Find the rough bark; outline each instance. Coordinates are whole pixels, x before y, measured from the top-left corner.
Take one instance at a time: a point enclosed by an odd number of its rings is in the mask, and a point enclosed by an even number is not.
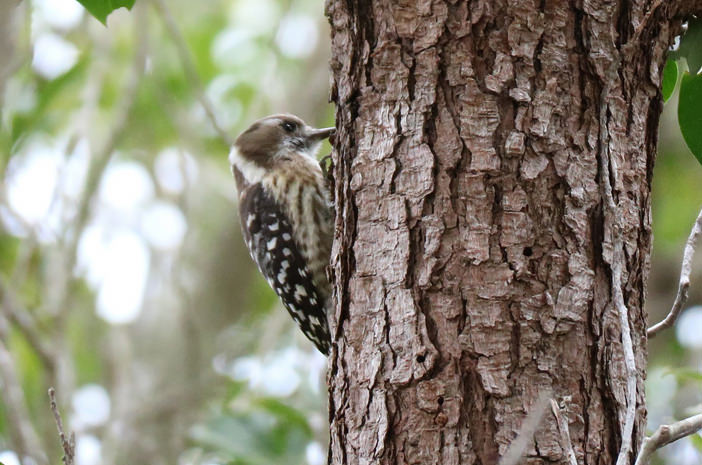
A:
[[[633,463],[645,426],[646,319],[643,310],[651,241],[650,184],[662,101],[659,90],[666,50],[681,26],[680,15],[702,9],[702,1],[596,1],[329,0],[327,11],[332,27],[333,98],[338,108],[334,163],[337,228],[332,267],[337,303],[333,326],[337,338],[330,371],[331,464],[496,464],[505,453],[542,392],[560,403],[578,464],[615,464],[624,444],[621,463]],[[527,444],[524,463],[568,463],[566,436],[549,410]]]

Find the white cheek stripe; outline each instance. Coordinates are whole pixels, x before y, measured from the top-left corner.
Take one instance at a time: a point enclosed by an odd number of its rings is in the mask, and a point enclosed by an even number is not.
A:
[[[317,153],[318,153],[321,146],[321,141],[314,144],[306,151],[304,153],[307,157],[312,159],[313,161],[317,162]]]
[[[229,155],[229,161],[231,165],[236,167],[242,174],[248,183],[253,184],[260,182],[266,173],[265,169],[242,157],[236,146],[232,146]]]

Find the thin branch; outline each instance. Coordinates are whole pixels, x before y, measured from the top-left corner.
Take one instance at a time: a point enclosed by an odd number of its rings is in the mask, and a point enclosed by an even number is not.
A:
[[[626,372],[626,400],[624,422],[621,434],[621,443],[616,465],[624,465],[629,463],[629,455],[632,450],[632,438],[636,409],[637,373],[628,315],[628,310],[625,304],[622,289],[622,265],[624,258],[623,242],[619,222],[619,209],[614,200],[610,177],[617,175],[616,161],[609,151],[610,138],[608,128],[609,105],[611,89],[617,77],[617,71],[622,61],[621,57],[616,52],[605,75],[599,103],[599,151],[600,179],[607,212],[605,216],[605,228],[609,227],[613,247],[611,256],[605,258],[611,268],[611,284],[613,303],[618,313],[621,331],[621,340]]]
[[[197,97],[213,127],[227,147],[233,145],[233,140],[229,134],[222,128],[217,119],[215,110],[212,103],[205,93],[203,85],[195,66],[186,42],[177,24],[164,0],[152,0],[156,9],[161,16],[172,39],[182,62],[186,76],[197,93]]]
[[[62,460],[65,465],[74,465],[75,449],[75,434],[72,432],[67,436],[64,430],[62,419],[58,409],[56,399],[55,390],[52,386],[48,391],[50,402],[50,407],[53,413],[60,439],[61,444],[64,454]]]
[[[509,447],[499,462],[499,465],[517,465],[523,457],[537,430],[546,411],[549,402],[550,392],[542,392],[523,422],[517,437],[511,443]]]
[[[660,322],[648,329],[647,334],[648,338],[653,338],[661,331],[670,327],[674,324],[680,313],[688,298],[690,282],[690,276],[692,267],[692,263],[698,239],[702,231],[702,209],[700,212],[692,228],[686,243],[683,255],[680,277],[677,294],[672,307],[667,316]]]
[[[19,298],[13,290],[19,288],[26,278],[30,262],[37,245],[37,240],[31,229],[29,236],[21,242],[14,268],[8,281],[0,275],[0,284],[1,308],[8,320],[18,328],[46,368],[53,373],[56,367],[55,353],[50,346],[46,343],[33,314],[19,304]]]
[[[656,430],[652,436],[645,438],[635,463],[635,465],[647,465],[650,461],[652,454],[657,450],[684,437],[694,434],[702,428],[702,413],[669,425],[662,425]]]
[[[569,464],[572,465],[578,465],[569,432],[569,425],[567,419],[561,414],[561,410],[557,402],[553,398],[550,401],[552,412],[556,420],[560,435],[561,435],[561,446],[567,455]]]
[[[13,359],[4,342],[6,330],[4,326],[4,319],[0,317],[0,391],[8,421],[9,428],[17,442],[17,451],[19,455],[31,457],[39,464],[49,464],[38,434],[31,421],[25,397]]]
[[[55,368],[55,358],[52,348],[47,344],[41,334],[34,318],[31,313],[19,307],[15,297],[4,280],[0,275],[0,293],[2,296],[2,309],[8,318],[22,333],[30,345],[35,351],[44,365],[52,372]]]

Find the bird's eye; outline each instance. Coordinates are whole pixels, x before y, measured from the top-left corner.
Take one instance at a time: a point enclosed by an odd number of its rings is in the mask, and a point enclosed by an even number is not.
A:
[[[296,128],[296,124],[292,122],[288,121],[286,121],[282,123],[282,127],[286,132],[290,133],[294,132]]]

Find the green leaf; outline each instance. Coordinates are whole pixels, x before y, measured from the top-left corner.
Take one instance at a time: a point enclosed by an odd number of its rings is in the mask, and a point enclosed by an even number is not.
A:
[[[702,373],[694,369],[684,368],[669,368],[666,373],[674,376],[678,382],[684,382],[688,381],[697,382],[702,382]]]
[[[689,19],[688,24],[687,31],[681,39],[679,50],[679,55],[685,57],[691,74],[696,75],[702,67],[702,19]]]
[[[674,60],[669,58],[666,63],[663,72],[662,89],[662,93],[664,101],[668,100],[672,94],[675,88],[677,80],[678,72],[677,62]]]
[[[690,436],[689,437],[693,445],[698,451],[702,451],[702,437],[697,433],[695,433]]]
[[[274,415],[291,427],[299,428],[303,432],[311,437],[313,433],[305,415],[298,410],[287,405],[275,398],[267,397],[258,400],[258,404],[270,413]]]
[[[702,75],[692,75],[688,73],[684,73],[681,83],[678,112],[678,118],[681,131],[686,143],[698,161],[702,164]]]
[[[34,132],[48,131],[55,128],[57,124],[65,123],[65,114],[68,110],[60,105],[62,100],[71,100],[70,95],[78,89],[82,89],[81,81],[88,67],[90,58],[84,55],[71,70],[53,80],[37,79],[37,87],[36,91],[37,99],[36,105],[27,114],[19,113],[12,116],[11,130],[10,132],[12,148],[9,154],[14,154],[19,150],[25,138]]]
[[[78,0],[92,15],[102,23],[106,25],[107,16],[115,10],[124,7],[130,11],[136,0]]]

